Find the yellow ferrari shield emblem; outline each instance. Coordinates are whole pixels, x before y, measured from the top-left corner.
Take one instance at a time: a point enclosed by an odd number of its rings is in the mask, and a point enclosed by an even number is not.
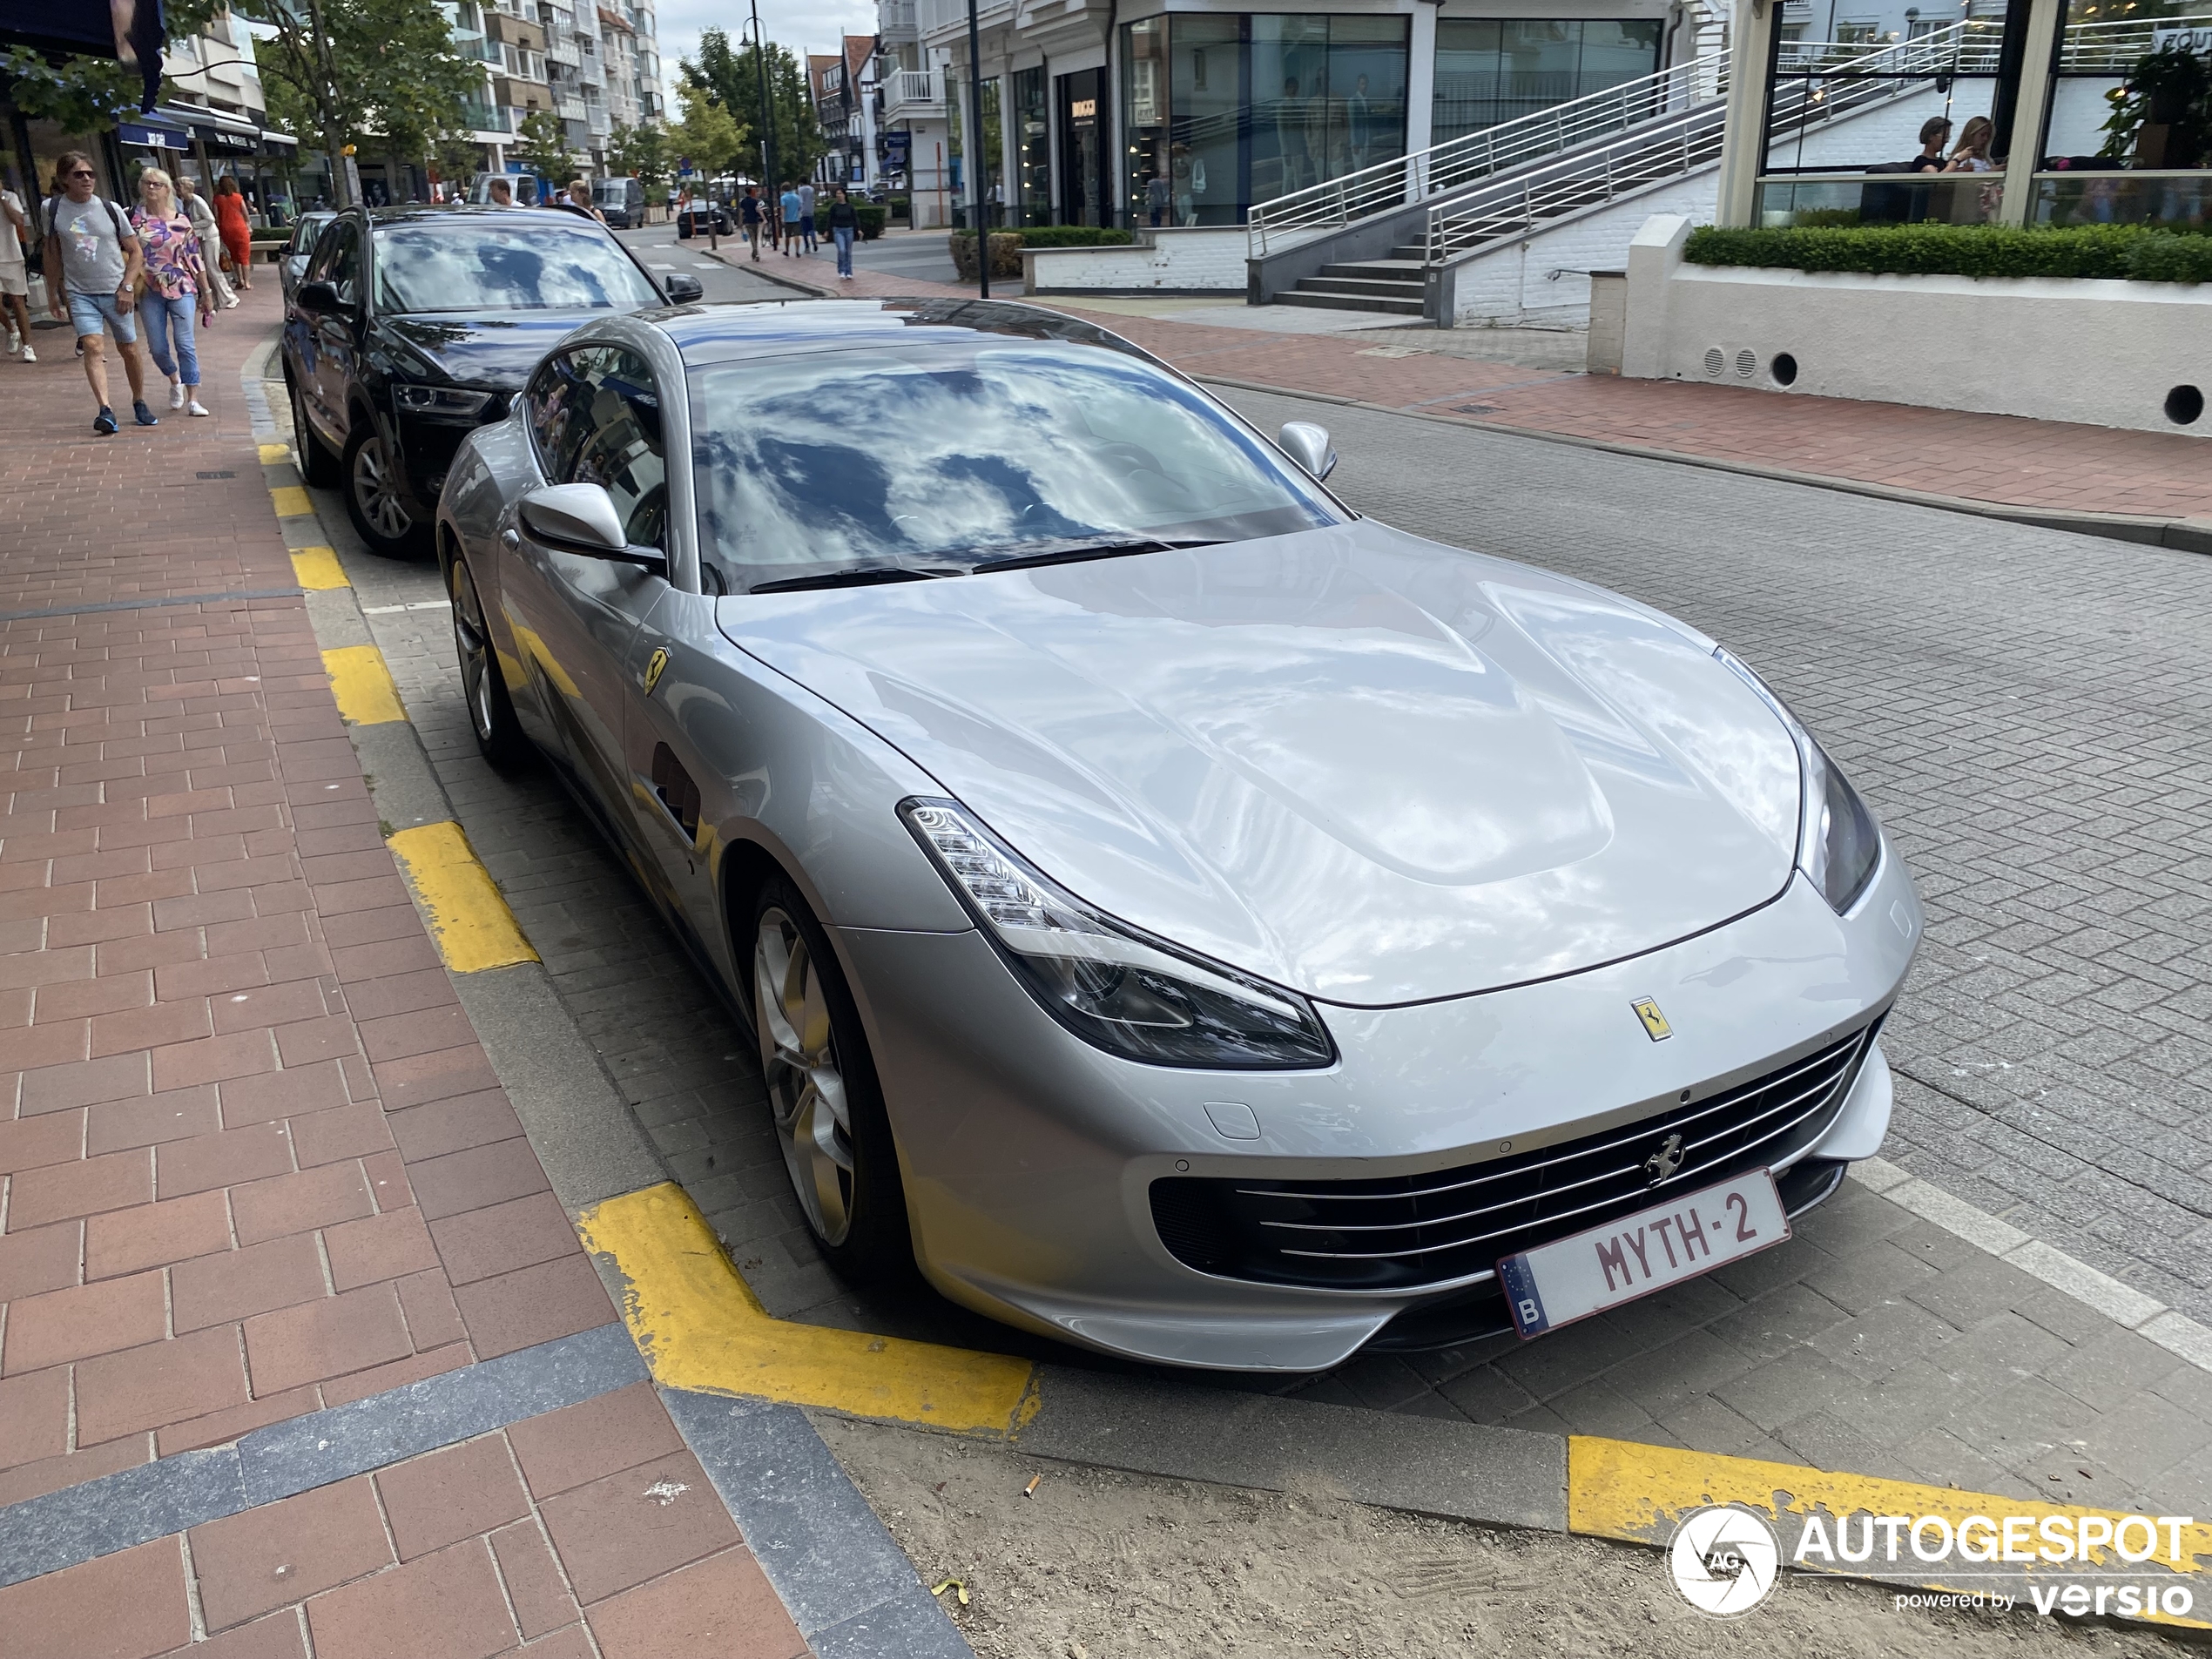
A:
[[[669,661],[669,652],[664,648],[657,648],[651,654],[643,678],[643,687],[647,697],[651,695]]]
[[[1632,1007],[1650,1039],[1655,1042],[1662,1041],[1672,1036],[1671,1026],[1654,999],[1647,997],[1635,1000]]]

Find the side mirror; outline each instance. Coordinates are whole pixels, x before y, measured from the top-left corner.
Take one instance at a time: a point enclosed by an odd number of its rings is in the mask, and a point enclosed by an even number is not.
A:
[[[294,303],[304,312],[316,314],[348,313],[353,309],[341,300],[334,286],[326,280],[303,283],[295,292]]]
[[[667,557],[660,550],[631,545],[610,495],[601,485],[577,483],[542,487],[523,496],[516,509],[523,527],[533,539],[556,550],[637,566],[666,577]]]
[[[1325,480],[1339,461],[1325,428],[1312,422],[1295,421],[1284,424],[1278,437],[1280,447],[1317,481]]]
[[[670,304],[680,305],[696,303],[704,298],[703,284],[694,277],[680,274],[671,274],[664,279],[662,286]]]

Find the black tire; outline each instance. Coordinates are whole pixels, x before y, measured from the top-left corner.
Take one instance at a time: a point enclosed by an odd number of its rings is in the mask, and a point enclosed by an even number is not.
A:
[[[293,429],[293,454],[305,482],[311,487],[325,489],[335,488],[341,475],[340,465],[307,421],[302,394],[290,374],[286,375]]]
[[[456,553],[449,560],[448,581],[455,644],[466,706],[475,741],[484,759],[496,769],[509,769],[528,756],[529,745],[517,719],[487,624],[478,590],[465,559]]]
[[[425,526],[400,491],[403,473],[374,420],[357,411],[341,460],[339,488],[354,529],[372,552],[398,560],[415,556],[421,547]]]
[[[752,933],[745,946],[752,963],[752,1004],[775,1133],[799,1204],[826,1260],[840,1275],[855,1281],[888,1281],[913,1274],[914,1258],[897,1152],[867,1040],[837,958],[803,897],[780,875],[765,884],[752,909]],[[843,1133],[819,1134],[828,1092],[815,1085],[820,1064],[794,1065],[786,1049],[830,1064],[841,1088]],[[791,1010],[815,1001],[793,981],[811,970],[826,1031],[801,1033]],[[772,933],[786,943],[782,962],[772,961],[763,941]],[[826,1180],[835,1190],[827,1201],[811,1187]],[[803,968],[794,947],[806,952]],[[817,1153],[828,1142],[835,1150]],[[815,1105],[802,1103],[811,1091]]]

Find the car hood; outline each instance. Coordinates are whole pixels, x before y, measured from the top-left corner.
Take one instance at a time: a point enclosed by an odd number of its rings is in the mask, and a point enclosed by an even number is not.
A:
[[[1694,632],[1619,597],[1518,564],[1437,545],[1366,522],[1264,541],[884,587],[724,598],[717,611],[731,641],[833,703],[904,752],[1018,850],[1082,899],[1155,934],[1326,1001],[1378,1007],[1460,995],[1557,975],[1652,950],[1762,906],[1789,882],[1798,821],[1798,759],[1782,721]]]
[[[458,383],[510,392],[520,389],[533,368],[563,338],[583,324],[609,315],[604,310],[526,311],[471,318],[435,315],[405,315],[381,320],[383,328]]]

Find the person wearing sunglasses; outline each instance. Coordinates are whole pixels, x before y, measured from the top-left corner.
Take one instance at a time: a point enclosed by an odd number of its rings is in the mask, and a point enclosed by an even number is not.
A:
[[[213,319],[213,297],[206,279],[199,239],[189,215],[178,204],[170,174],[150,167],[139,175],[140,206],[129,215],[143,249],[145,290],[138,305],[147,353],[170,383],[169,407],[201,417],[210,413],[200,399],[201,374],[196,349],[195,312],[201,328]]]
[[[135,419],[140,426],[153,427],[158,421],[144,400],[144,370],[137,350],[136,287],[144,267],[140,240],[121,208],[96,194],[97,174],[91,158],[82,152],[67,152],[58,159],[56,176],[57,192],[45,204],[44,270],[52,314],[72,323],[82,352],[84,373],[99,406],[93,429],[103,435],[115,434],[118,426],[110,404],[105,348],[106,336],[112,335],[131,386]]]

